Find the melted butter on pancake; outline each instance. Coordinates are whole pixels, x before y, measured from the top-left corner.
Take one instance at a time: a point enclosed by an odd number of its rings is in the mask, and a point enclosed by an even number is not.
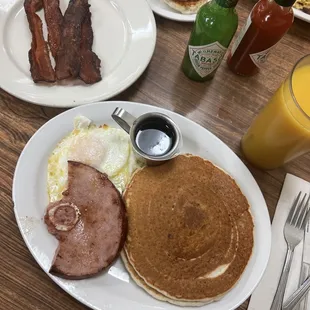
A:
[[[213,271],[207,275],[202,277],[199,277],[199,279],[205,279],[209,278],[210,279],[215,278],[219,276],[220,276],[225,273],[228,268],[229,268],[230,264],[224,264],[226,265],[222,265],[218,267]]]
[[[236,284],[244,270],[252,253],[253,243],[253,222],[249,209],[248,202],[233,179],[219,168],[197,156],[181,155],[159,167],[147,167],[140,170],[134,175],[124,195],[128,215],[129,231],[128,236],[122,256],[126,266],[136,282],[156,298],[180,305],[200,305],[218,299],[226,293]]]

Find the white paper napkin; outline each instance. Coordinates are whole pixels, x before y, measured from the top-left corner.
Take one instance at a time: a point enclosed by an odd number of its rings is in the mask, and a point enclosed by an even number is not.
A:
[[[277,287],[284,262],[287,248],[283,233],[284,225],[293,202],[299,192],[308,193],[310,192],[310,183],[304,180],[287,173],[280,197],[278,203],[272,225],[272,245],[270,257],[266,271],[262,279],[251,298],[248,310],[269,310],[271,306]],[[290,272],[284,300],[294,292],[298,288],[303,248],[303,241],[296,247]],[[310,298],[307,307],[310,310]]]

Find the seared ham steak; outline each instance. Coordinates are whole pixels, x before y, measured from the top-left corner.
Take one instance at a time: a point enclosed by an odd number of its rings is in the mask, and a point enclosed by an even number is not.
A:
[[[91,167],[78,162],[68,161],[68,187],[61,200],[49,204],[46,211],[45,220],[49,232],[54,235],[60,241],[49,273],[62,277],[72,279],[81,279],[90,277],[98,273],[110,265],[118,255],[123,246],[127,232],[127,221],[124,204],[120,194],[107,177],[106,175]]]

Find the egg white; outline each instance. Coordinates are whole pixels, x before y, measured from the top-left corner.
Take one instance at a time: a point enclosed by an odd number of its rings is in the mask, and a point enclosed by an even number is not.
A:
[[[130,179],[133,172],[142,165],[136,158],[133,152],[129,136],[122,129],[114,128],[105,125],[97,127],[87,117],[79,116],[74,121],[74,130],[60,141],[48,159],[48,176],[47,185],[49,198],[51,202],[61,199],[63,191],[67,188],[68,172],[68,160],[80,162],[91,166],[102,172],[107,174],[109,178],[119,191],[122,193]]]

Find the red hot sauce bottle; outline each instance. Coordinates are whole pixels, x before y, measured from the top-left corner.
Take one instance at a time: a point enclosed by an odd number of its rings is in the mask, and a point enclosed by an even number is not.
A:
[[[280,40],[290,28],[294,20],[294,15],[291,7],[296,0],[260,0],[253,8],[246,22],[233,45],[227,61],[229,67],[234,73],[245,76],[250,76],[256,74],[261,66],[265,63],[272,49]]]

